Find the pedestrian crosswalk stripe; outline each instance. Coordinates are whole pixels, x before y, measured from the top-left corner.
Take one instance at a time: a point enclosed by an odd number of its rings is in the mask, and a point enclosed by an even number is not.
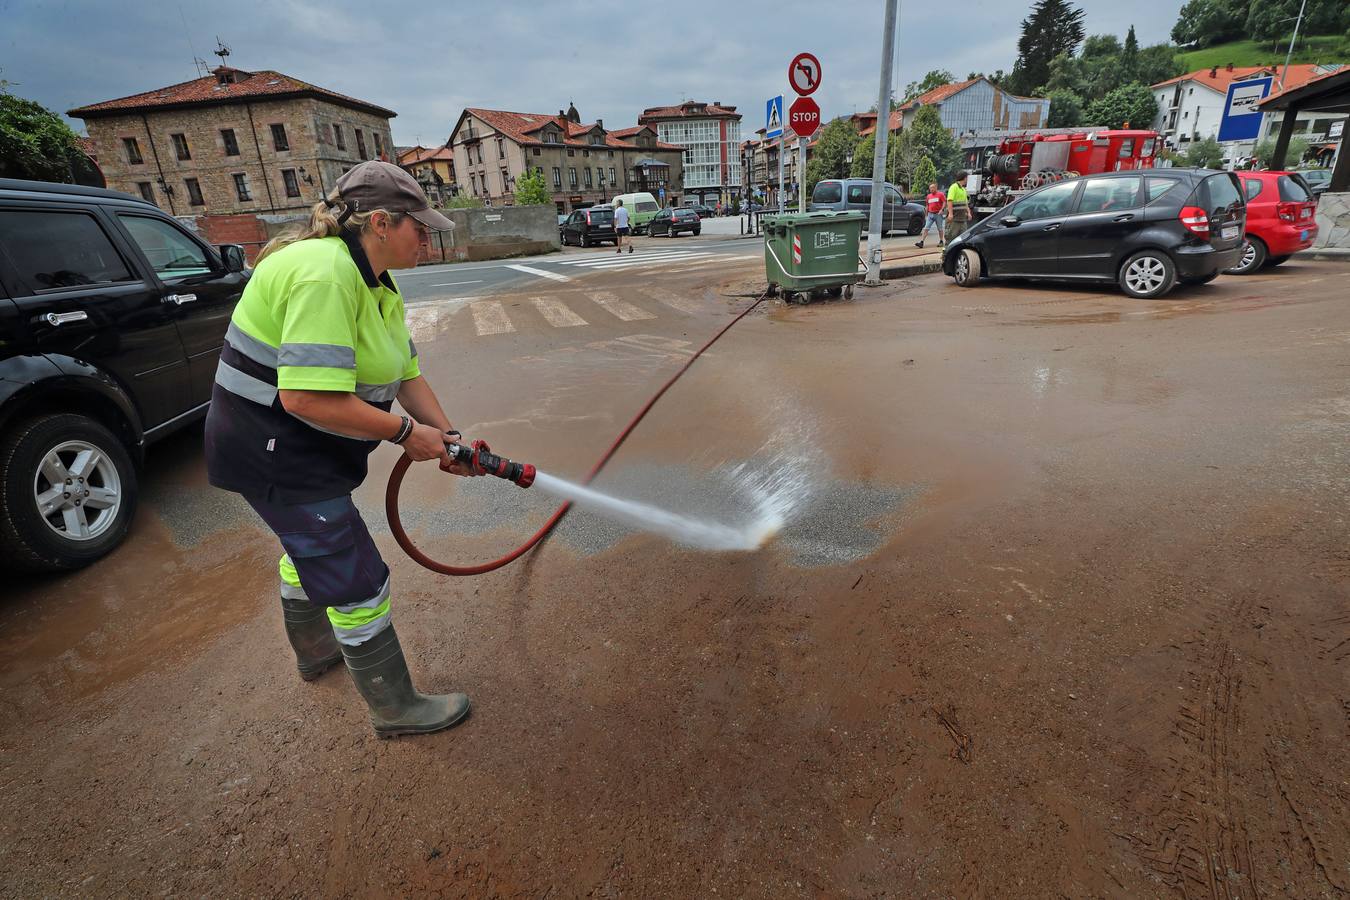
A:
[[[659,260],[676,256],[682,256],[694,253],[701,255],[713,255],[710,251],[694,249],[672,248],[664,251],[647,252],[638,254],[611,254],[593,255],[575,259],[558,260],[556,264],[570,266],[588,266],[600,264],[623,263],[653,260]]]
[[[612,293],[606,291],[588,292],[587,297],[611,314],[624,321],[629,321],[653,319],[655,315],[615,297]]]
[[[582,326],[588,324],[583,318],[575,313],[564,303],[560,300],[540,297],[534,297],[531,301],[551,326],[556,327],[567,327]]]
[[[595,270],[620,270],[632,268],[655,266],[700,260],[706,262],[711,260],[711,254],[687,253],[654,259],[648,259],[614,260],[587,264],[584,268]]]
[[[570,281],[570,278],[561,274],[518,264],[510,264],[505,267],[525,273],[543,277],[558,281],[565,282]]]
[[[687,314],[697,314],[700,310],[700,306],[697,301],[690,297],[682,296],[664,288],[643,288],[642,293],[665,305]]]
[[[516,330],[502,305],[498,300],[474,302],[470,307],[472,312],[476,331],[479,336],[512,332]]]

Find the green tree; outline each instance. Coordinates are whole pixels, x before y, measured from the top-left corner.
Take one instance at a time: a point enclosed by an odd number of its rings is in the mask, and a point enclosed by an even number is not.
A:
[[[1130,25],[1120,56],[1120,65],[1124,75],[1130,79],[1136,79],[1139,57],[1139,46],[1134,26]]]
[[[1284,164],[1285,169],[1292,169],[1298,166],[1309,147],[1309,143],[1305,138],[1293,137],[1289,143]],[[1254,150],[1253,155],[1262,169],[1268,169],[1273,168],[1276,142],[1272,137],[1260,141]]]
[[[909,82],[903,93],[902,105],[930,90],[957,81],[951,72],[944,70],[931,70],[921,80]]]
[[[14,96],[6,91],[0,91],[0,177],[67,183],[72,181],[72,161],[83,155],[76,135],[57,115],[35,102]]]
[[[535,170],[527,170],[516,179],[515,196],[515,203],[520,206],[535,205],[552,205],[552,197],[546,186],[544,177],[541,171]]]
[[[452,197],[445,203],[443,208],[452,209],[463,209],[482,208],[484,205],[481,199],[464,193],[460,193]]]
[[[1072,91],[1065,89],[1057,89],[1049,92],[1050,108],[1046,127],[1055,128],[1077,127],[1083,124],[1083,103],[1081,98]]]
[[[822,130],[808,161],[806,172],[807,195],[819,180],[848,177],[850,166],[849,160],[854,154],[859,139],[849,119],[841,117],[829,122]],[[878,119],[884,123],[886,117],[882,116]]]
[[[942,122],[938,108],[931,104],[919,108],[909,125],[902,131],[897,146],[897,168],[906,171],[912,175],[920,160],[927,158],[934,167],[940,180],[947,180],[961,165],[963,156],[960,146]]]
[[[1157,104],[1148,85],[1134,83],[1117,88],[1089,105],[1086,112],[1087,119],[1093,125],[1119,129],[1127,125],[1132,128],[1150,128],[1157,114]]]
[[[1120,41],[1115,35],[1105,34],[1088,36],[1084,41],[1079,55],[1084,58],[1103,57],[1119,57],[1122,52],[1122,46]]]
[[[1156,84],[1182,74],[1185,68],[1176,55],[1176,48],[1168,44],[1159,44],[1140,49],[1135,66],[1134,78],[1139,82],[1148,85]]]
[[[1181,9],[1171,33],[1172,40],[1179,44],[1192,45],[1202,48],[1234,40],[1243,37],[1249,13],[1249,6],[1270,2],[1270,0],[1189,0]]]
[[[1269,42],[1278,47],[1286,47],[1293,28],[1294,19],[1298,16],[1302,0],[1250,0],[1244,23],[1246,36]],[[1300,31],[1300,36],[1340,33],[1350,28],[1350,5],[1343,0],[1307,0],[1302,27]]]
[[[1029,16],[1021,22],[1021,35],[1018,42],[1018,56],[1006,88],[1015,94],[1030,95],[1047,83],[1051,60],[1063,53],[1072,54],[1084,40],[1083,11],[1073,6],[1066,0],[1035,0]]]
[[[919,161],[914,169],[910,187],[910,193],[919,194],[926,191],[928,185],[938,182],[937,170],[931,160],[924,156]]]
[[[1223,150],[1214,138],[1207,138],[1191,145],[1184,156],[1184,165],[1189,167],[1206,168],[1222,168]]]
[[[1003,69],[999,69],[990,74],[986,74],[982,72],[973,71],[968,74],[966,80],[971,81],[982,77],[996,86],[1001,86],[1009,79],[1007,74]]]

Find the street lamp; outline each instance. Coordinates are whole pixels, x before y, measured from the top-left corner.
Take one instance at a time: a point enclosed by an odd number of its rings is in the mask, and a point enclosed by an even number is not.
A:
[[[313,176],[308,173],[307,172],[304,166],[300,166],[297,171],[299,178],[308,185],[313,186]]]

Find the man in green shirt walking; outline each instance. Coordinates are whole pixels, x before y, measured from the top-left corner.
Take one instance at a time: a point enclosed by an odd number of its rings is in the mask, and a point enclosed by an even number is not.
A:
[[[946,240],[949,244],[954,238],[962,233],[968,226],[970,215],[969,198],[965,186],[968,177],[966,171],[959,171],[949,188],[947,195],[950,212],[946,233]]]

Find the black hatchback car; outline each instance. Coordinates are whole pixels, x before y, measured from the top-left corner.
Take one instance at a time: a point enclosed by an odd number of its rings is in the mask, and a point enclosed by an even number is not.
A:
[[[589,247],[597,243],[612,242],[617,246],[619,238],[614,219],[614,210],[607,206],[598,206],[574,211],[561,227],[561,241],[563,245],[577,245],[583,247]]]
[[[683,232],[687,232],[697,235],[701,234],[701,218],[694,207],[676,207],[661,209],[649,224],[648,235],[653,236],[664,235],[672,238]]]
[[[137,471],[147,444],[203,417],[208,407],[218,358],[229,319],[247,281],[243,249],[234,244],[215,249],[149,202],[118,192],[89,187],[0,179],[0,567],[29,571],[69,570],[88,564],[114,548],[126,534],[137,505]]]
[[[1209,170],[1172,168],[1138,170],[1080,177],[1051,184],[1021,198],[977,224],[949,243],[943,261],[944,272],[962,286],[974,286],[983,278],[1028,277],[1118,284],[1129,296],[1146,299],[1162,296],[1178,284],[1206,283],[1239,261],[1247,214],[1241,184],[1233,173]]]

